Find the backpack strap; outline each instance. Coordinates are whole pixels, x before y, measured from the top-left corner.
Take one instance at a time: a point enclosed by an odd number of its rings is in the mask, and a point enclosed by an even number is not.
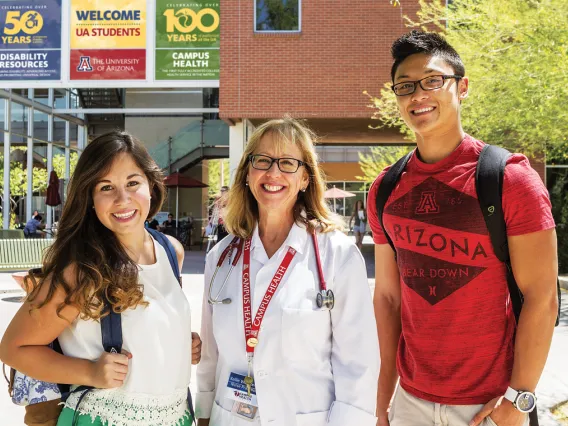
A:
[[[102,337],[102,343],[105,351],[111,353],[121,353],[123,340],[121,321],[121,314],[114,312],[109,301],[105,301],[106,308],[109,312],[109,314],[100,320]]]
[[[505,168],[507,160],[512,153],[500,147],[485,144],[480,154],[477,165],[475,180],[478,200],[489,234],[495,255],[502,262],[506,265],[506,277],[515,318],[518,323],[523,302],[523,296],[515,280],[511,265],[508,244],[506,226],[502,204],[502,198]]]
[[[395,254],[396,259],[396,249],[393,242],[388,233],[384,225],[383,218],[384,209],[387,201],[400,178],[409,160],[414,152],[414,150],[409,153],[400,159],[387,171],[382,180],[377,191],[376,206],[379,222],[386,238],[388,242]]]
[[[172,269],[176,278],[181,285],[181,277],[177,255],[175,249],[173,245],[166,235],[156,230],[151,229],[150,227],[146,229],[154,238],[165,250]]]

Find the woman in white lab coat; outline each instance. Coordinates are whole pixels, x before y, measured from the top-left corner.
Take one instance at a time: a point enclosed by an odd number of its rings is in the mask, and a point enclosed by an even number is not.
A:
[[[267,122],[256,129],[246,146],[230,191],[225,216],[225,226],[231,234],[216,245],[207,256],[202,323],[202,359],[197,371],[198,385],[196,412],[200,426],[248,426],[252,424],[267,426],[376,426],[375,408],[379,360],[376,326],[364,261],[357,247],[339,229],[323,197],[325,186],[316,158],[312,133],[296,121],[287,118]],[[222,264],[215,275],[218,263]]]

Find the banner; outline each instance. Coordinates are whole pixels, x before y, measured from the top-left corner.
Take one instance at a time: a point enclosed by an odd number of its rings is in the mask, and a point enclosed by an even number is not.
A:
[[[28,0],[24,2],[17,0],[13,1],[0,1],[0,80],[61,80],[61,0]]]
[[[156,40],[155,63],[155,80],[219,80],[220,15],[219,1],[204,0],[186,1],[157,0],[156,7]]]
[[[110,0],[106,1],[92,0],[71,0],[70,29],[70,80],[118,80],[122,79],[133,80],[144,80],[146,76],[146,0]],[[94,45],[98,49],[91,49]]]

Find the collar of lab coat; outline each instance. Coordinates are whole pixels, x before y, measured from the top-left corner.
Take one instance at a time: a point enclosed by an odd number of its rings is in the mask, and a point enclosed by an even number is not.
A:
[[[302,224],[294,223],[286,239],[279,250],[283,247],[291,247],[301,254],[305,251],[306,242],[308,237],[308,233],[306,229]],[[255,259],[265,264],[268,259],[263,244],[259,237],[258,222],[254,230],[251,241],[251,252]]]

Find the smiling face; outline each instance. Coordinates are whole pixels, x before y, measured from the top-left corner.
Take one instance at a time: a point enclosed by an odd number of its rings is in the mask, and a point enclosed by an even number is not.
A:
[[[401,116],[410,129],[422,137],[442,135],[453,131],[456,127],[460,127],[460,101],[467,97],[468,81],[465,77],[458,81],[451,79],[445,80],[443,87],[433,90],[425,91],[418,84],[414,93],[406,96],[396,96]],[[417,81],[429,76],[438,75],[454,75],[454,69],[445,60],[438,56],[432,56],[422,53],[409,56],[398,67],[395,75],[394,84],[409,81]]]
[[[92,194],[95,212],[101,223],[107,228],[118,235],[142,231],[144,227],[144,221],[147,217],[150,209],[151,193],[148,180],[143,171],[136,163],[131,155],[126,153],[121,153],[114,160],[108,172],[96,184]]]
[[[292,214],[294,205],[295,205],[300,190],[307,187],[309,180],[307,173],[304,166],[300,166],[295,173],[285,173],[280,171],[277,164],[273,163],[269,170],[260,170],[253,168],[249,161],[247,180],[251,191],[258,204],[259,214],[262,215],[272,211],[277,211],[283,214]],[[262,154],[274,158],[293,158],[304,162],[304,160],[301,149],[296,144],[288,143],[275,143],[274,136],[270,133],[266,133],[262,138],[253,154]]]

